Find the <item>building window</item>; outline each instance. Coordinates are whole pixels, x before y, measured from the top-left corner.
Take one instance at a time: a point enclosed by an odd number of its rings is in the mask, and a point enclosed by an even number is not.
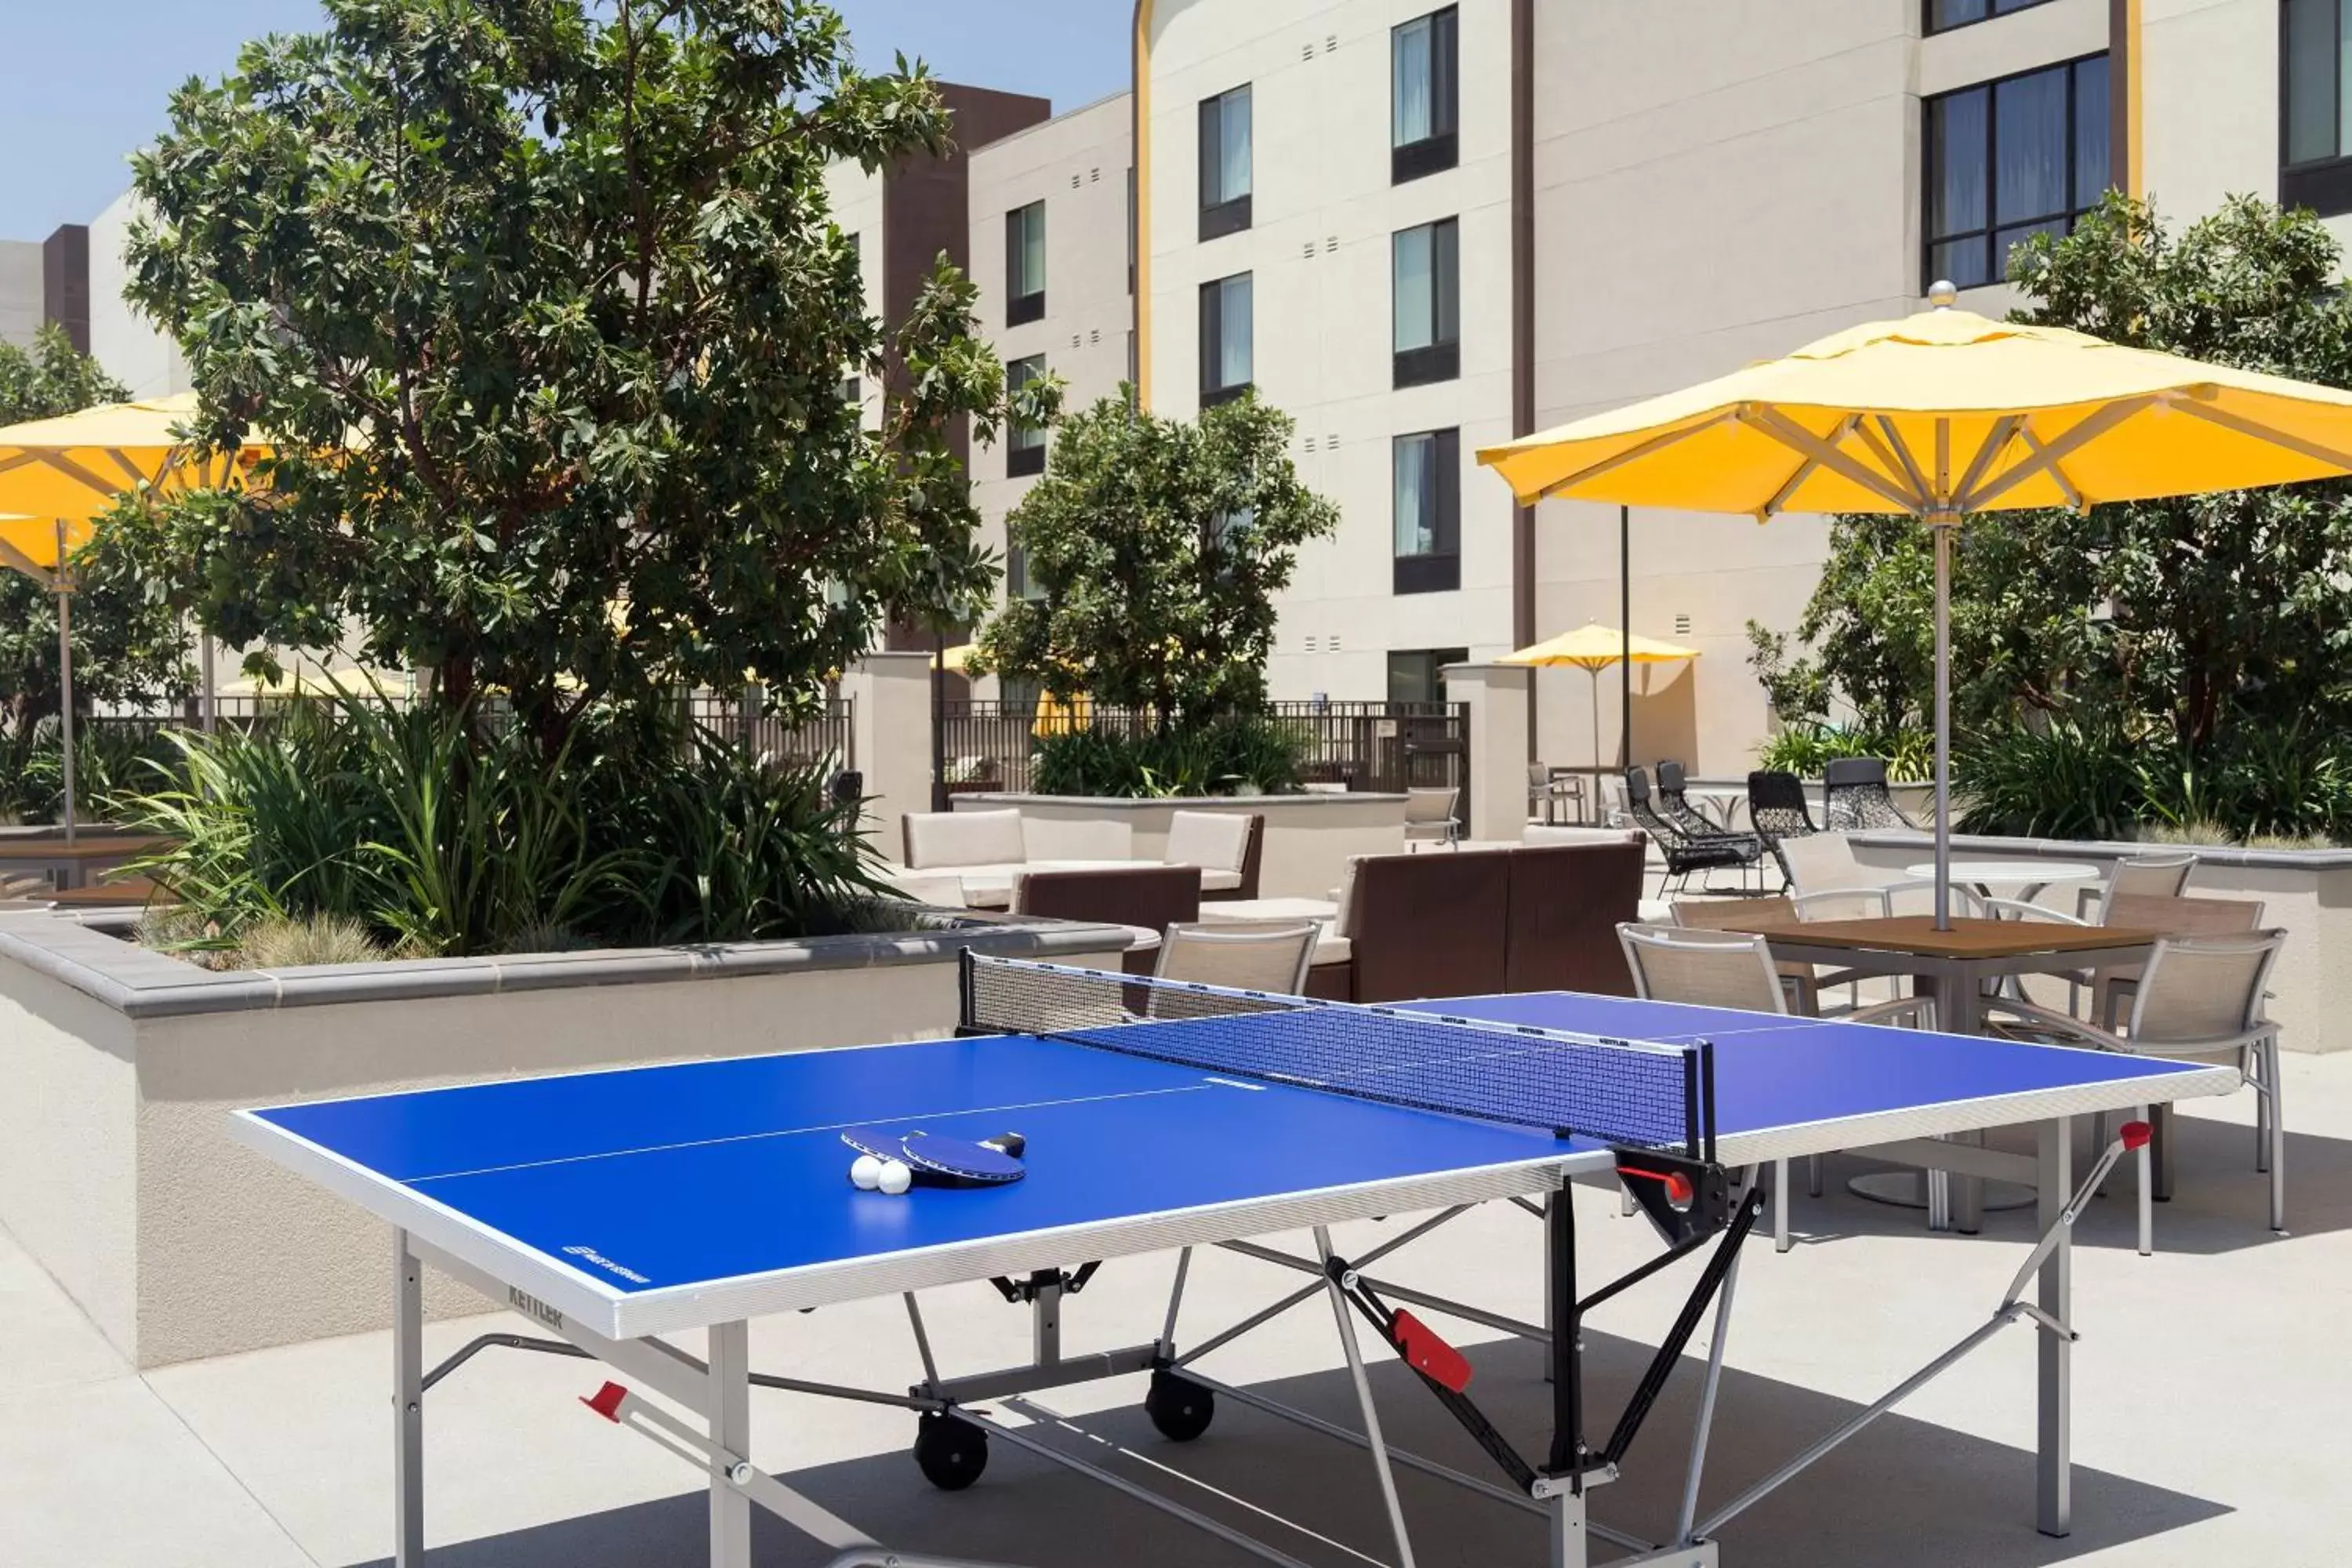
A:
[[[2352,211],[2352,117],[2347,113],[2347,95],[2352,88],[2352,5],[2341,0],[2282,0],[2280,60],[2282,104],[2281,201],[2284,205],[2308,206],[2324,216]]]
[[[1391,29],[1392,98],[1391,183],[1400,184],[1457,165],[1458,7],[1448,7]]]
[[[1449,219],[1397,232],[1393,237],[1393,385],[1399,388],[1453,379],[1459,375],[1458,220]]]
[[[1246,84],[1199,104],[1200,240],[1205,241],[1250,228],[1252,184],[1252,90]]]
[[[1046,236],[1045,202],[1040,201],[1006,213],[1006,260],[1007,326],[1015,326],[1042,320],[1045,313],[1046,286]]]
[[[1136,289],[1137,252],[1139,224],[1136,171],[1130,166],[1127,171],[1126,195],[1127,246],[1127,291],[1132,297]]]
[[[1253,275],[1244,273],[1202,285],[1200,293],[1200,400],[1203,407],[1233,400],[1247,390],[1253,383]]]
[[[841,396],[845,405],[862,405],[864,399],[862,377],[852,375],[844,379],[841,387]]]
[[[1394,552],[1393,592],[1398,595],[1455,590],[1460,586],[1460,462],[1459,430],[1450,429],[1397,437],[1392,446],[1392,476]]]
[[[1924,31],[1930,35],[2000,16],[2043,4],[2047,0],[1925,0]]]
[[[1963,289],[2002,281],[2011,247],[2036,233],[2064,234],[2104,194],[2110,181],[2108,57],[2100,55],[1931,98],[1926,101],[1925,283],[1946,279]]]
[[[1452,648],[1391,651],[1387,659],[1388,698],[1391,703],[1419,703],[1444,702],[1446,699],[1443,670],[1445,666],[1467,662],[1467,648]]]
[[[1006,436],[1007,477],[1011,478],[1040,474],[1045,468],[1047,436],[1045,430],[1014,423],[1009,426]],[[1043,379],[1047,370],[1045,355],[1034,355],[1010,363],[1005,371],[1008,392],[1016,393],[1031,383]]]

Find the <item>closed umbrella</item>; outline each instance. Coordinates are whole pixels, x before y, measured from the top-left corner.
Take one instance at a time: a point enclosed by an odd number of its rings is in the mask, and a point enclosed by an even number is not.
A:
[[[63,818],[68,844],[76,832],[70,627],[71,556],[91,538],[95,521],[127,493],[220,488],[242,482],[243,474],[271,449],[264,442],[249,441],[237,451],[202,457],[176,434],[197,412],[194,394],[100,405],[77,413],[0,428],[0,563],[30,574],[58,595],[62,707]]]
[[[1754,515],[1760,522],[1781,511],[1910,514],[1931,529],[1935,549],[1936,925],[1949,930],[1949,574],[1952,533],[1968,518],[1983,512],[2163,498],[2341,477],[2352,472],[2352,392],[2126,347],[2068,330],[1999,321],[1953,308],[1953,286],[1939,282],[1929,293],[1935,308],[1902,320],[1857,326],[1726,376],[1479,452],[1527,505],[1548,497]]]
[[[1697,658],[1699,651],[1590,622],[1583,626],[1501,657],[1498,663],[1533,667],[1574,667],[1585,669],[1591,680],[1594,763],[1596,777],[1602,765],[1598,717],[1598,681],[1601,671],[1621,661],[1635,664],[1664,663]]]

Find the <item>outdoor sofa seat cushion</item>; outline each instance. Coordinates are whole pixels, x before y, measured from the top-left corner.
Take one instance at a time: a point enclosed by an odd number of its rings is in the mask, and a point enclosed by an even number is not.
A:
[[[1522,829],[1522,846],[1602,845],[1645,844],[1645,836],[1636,829],[1529,824]]]
[[[1215,892],[1236,891],[1244,886],[1244,875],[1238,870],[1202,868],[1200,871],[1199,885],[1202,890]]]
[[[940,868],[1022,864],[1028,858],[1021,813],[1016,810],[906,814],[902,819],[906,866],[910,869],[926,870]]]

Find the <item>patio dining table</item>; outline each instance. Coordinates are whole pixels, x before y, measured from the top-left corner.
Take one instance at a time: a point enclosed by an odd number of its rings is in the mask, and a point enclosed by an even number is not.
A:
[[[53,836],[0,838],[0,877],[31,874],[47,875],[60,891],[79,887],[104,872],[168,842],[162,836],[105,833],[88,835],[70,845]]]
[[[1936,1029],[1948,1034],[1981,1033],[1981,1001],[1986,985],[2010,976],[2067,973],[2090,963],[2118,965],[2144,962],[2162,933],[2146,929],[1954,917],[1948,931],[1937,931],[1930,915],[1788,923],[1759,922],[1740,928],[1765,938],[1777,961],[1819,965],[1866,976],[1909,978],[1915,994],[1931,996],[1936,1002]],[[1875,1173],[1853,1178],[1849,1188],[1876,1201],[1927,1209],[1930,1227],[1977,1233],[1988,1201],[1983,1179],[1998,1175],[2013,1158],[1989,1151],[1977,1159],[1982,1173],[1954,1176],[1945,1171]],[[1989,1206],[2021,1206],[1997,1192]]]

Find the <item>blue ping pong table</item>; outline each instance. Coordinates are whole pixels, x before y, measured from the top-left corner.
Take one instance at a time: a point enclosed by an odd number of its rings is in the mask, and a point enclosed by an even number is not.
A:
[[[612,1374],[590,1407],[662,1443],[707,1471],[712,1568],[747,1568],[754,1502],[835,1550],[835,1565],[950,1563],[891,1552],[750,1461],[753,1389],[899,1405],[917,1417],[916,1458],[940,1486],[969,1485],[998,1440],[1105,1481],[1263,1560],[1298,1568],[1296,1558],[1055,1445],[1037,1392],[1103,1376],[1148,1374],[1151,1422],[1174,1440],[1201,1436],[1219,1398],[1291,1418],[1369,1450],[1402,1568],[1413,1561],[1392,1467],[1406,1464],[1550,1520],[1549,1568],[1580,1568],[1593,1542],[1634,1563],[1715,1564],[1719,1526],[2013,1321],[2038,1332],[2039,1527],[2068,1531],[2069,1226],[2125,1138],[2074,1181],[2073,1121],[2235,1089],[2236,1071],[2012,1042],[1578,994],[1517,994],[1370,1010],[993,960],[968,961],[961,1037],[494,1083],[238,1112],[238,1137],[394,1226],[395,1568],[423,1568],[425,1391],[489,1344],[595,1358]],[[1680,1518],[1641,1537],[1588,1515],[1709,1307],[1720,1348],[1743,1244],[1767,1201],[1757,1173],[1773,1162],[1853,1148],[1922,1164],[2032,1177],[2040,1193],[2040,1241],[1988,1321],[1760,1485],[1701,1521],[1696,1501],[1720,1357],[1708,1359]],[[1371,1277],[1369,1266],[1475,1204],[1509,1199],[1540,1217],[1548,1321],[1536,1325]],[[756,1316],[903,1295],[921,1373],[906,1394],[772,1376],[748,1365],[747,1321]],[[1353,1433],[1208,1376],[1198,1359],[1317,1294],[1327,1297],[1359,1397],[1364,1430]],[[1687,1257],[1703,1262],[1677,1325],[1607,1439],[1584,1426],[1578,1323],[1584,1311]],[[1004,1186],[883,1195],[849,1184],[841,1131],[881,1125],[980,1139],[1012,1129],[1027,1137],[1026,1178]],[[1549,1450],[1525,1457],[1479,1413],[1463,1367],[1410,1308],[1545,1342],[1553,1369]],[[1383,1442],[1357,1324],[1398,1352],[1497,1463],[1502,1483],[1449,1470]],[[936,1365],[916,1291],[986,1279],[1036,1318],[1030,1363],[951,1377]],[[1063,1357],[1061,1311],[1103,1260],[1174,1252],[1165,1323],[1130,1350]],[[1180,1349],[1178,1321],[1191,1248],[1223,1246],[1312,1277],[1249,1318]],[[1571,1181],[1622,1185],[1659,1230],[1658,1256],[1622,1279],[1579,1291]],[[427,1263],[515,1309],[553,1336],[487,1335],[433,1369],[422,1360],[421,1268]],[[1332,1225],[1434,1210],[1360,1258],[1334,1254]],[[1936,1140],[2021,1123],[2037,1128],[2032,1157]],[[1304,1229],[1315,1241],[1308,1257],[1256,1239]],[[662,1336],[707,1330],[707,1355],[692,1357]]]

